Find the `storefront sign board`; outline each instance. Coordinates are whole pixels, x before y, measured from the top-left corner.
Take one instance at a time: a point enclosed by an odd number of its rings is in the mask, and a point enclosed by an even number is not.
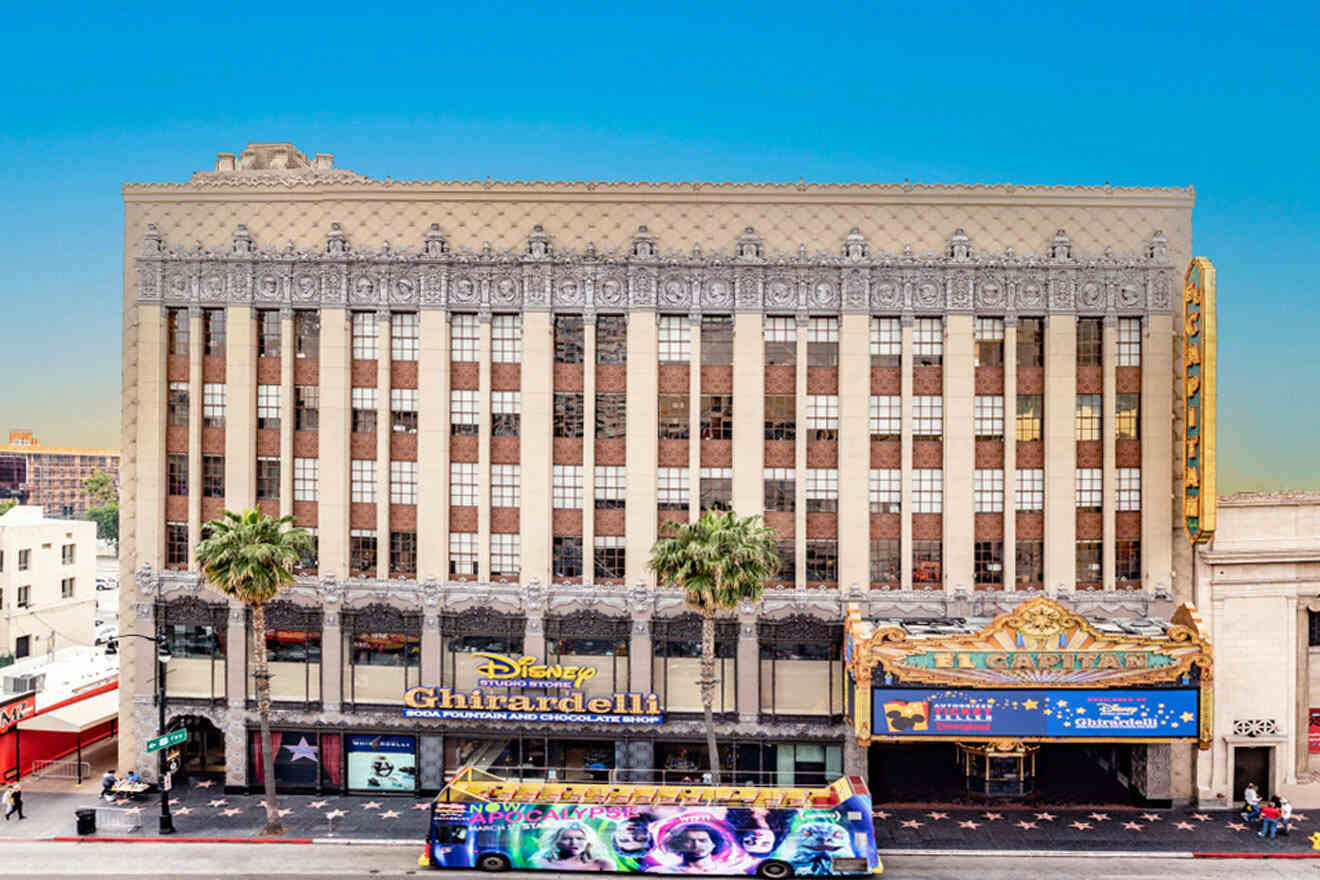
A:
[[[21,721],[34,715],[36,710],[35,692],[14,697],[0,704],[0,733],[6,732]]]
[[[1209,259],[1196,256],[1189,265],[1184,279],[1183,374],[1184,433],[1182,503],[1184,527],[1190,541],[1194,544],[1208,540],[1215,532],[1217,516],[1216,475],[1217,321],[1215,268]]]
[[[349,789],[377,791],[414,791],[416,787],[417,767],[416,738],[411,735],[346,735],[345,747],[347,762],[347,783]]]

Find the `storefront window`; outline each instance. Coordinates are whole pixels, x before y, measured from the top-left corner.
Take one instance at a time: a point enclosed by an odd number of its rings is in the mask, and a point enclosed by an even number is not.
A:
[[[271,733],[275,781],[279,791],[306,791],[339,790],[343,788],[341,737],[338,733],[319,734],[315,731],[300,731],[276,730]],[[249,731],[249,740],[251,785],[264,786],[264,771],[260,731]]]
[[[582,690],[586,697],[605,697],[617,692],[629,692],[629,659],[628,655],[630,624],[627,619],[606,617],[593,612],[566,618],[551,618],[546,621],[546,661],[553,664],[590,667],[596,669],[596,675],[584,682]]]
[[[304,609],[287,602],[275,602],[266,607],[266,647],[271,689],[271,699],[276,702],[319,703],[321,696],[321,622],[319,610]],[[255,680],[251,660],[249,656],[248,700],[256,700]],[[249,618],[248,640],[254,638]]]
[[[842,629],[808,618],[791,618],[784,621],[760,624],[760,712],[775,715],[842,715],[844,694],[841,658]]]
[[[656,621],[653,625],[653,687],[667,713],[703,712],[700,683],[701,649],[701,621],[695,614],[676,618]],[[719,623],[716,627],[715,695],[713,711],[719,713],[736,711],[736,661],[737,623]]]
[[[343,698],[348,704],[400,704],[406,688],[420,684],[420,620],[417,615],[405,614],[388,606],[374,605],[349,616],[343,635],[344,645]]]
[[[162,633],[171,656],[166,672],[166,692],[168,698],[185,699],[221,700],[226,697],[226,624],[228,611],[226,606],[185,599],[158,607],[157,614],[163,628]]]
[[[470,690],[477,687],[478,680],[486,677],[477,668],[490,662],[482,654],[522,655],[525,618],[499,614],[482,610],[444,617],[441,621],[442,651],[442,665],[440,685],[458,690]],[[482,688],[495,693],[506,693],[508,689]]]
[[[842,776],[841,746],[826,743],[786,742],[788,743],[736,740],[719,744],[721,767],[727,784],[748,785],[819,786]],[[686,742],[656,742],[655,748],[657,780],[667,784],[700,783],[709,766],[707,745],[701,741]]]
[[[447,776],[465,766],[474,765],[483,767],[486,771],[506,779],[514,780],[547,778],[546,742],[544,737],[493,736],[477,737],[458,735],[447,735],[444,739],[445,767]]]

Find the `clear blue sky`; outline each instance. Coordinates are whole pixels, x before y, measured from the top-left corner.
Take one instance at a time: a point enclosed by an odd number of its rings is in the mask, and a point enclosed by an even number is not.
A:
[[[905,3],[887,6],[721,2],[615,3],[605,12],[558,3],[344,5],[285,1],[265,4],[15,5],[6,11],[6,52],[0,56],[0,160],[5,168],[0,213],[4,357],[0,364],[0,427],[32,427],[46,443],[118,446],[123,181],[180,180],[253,140],[290,140],[306,151],[334,152],[340,165],[373,176],[404,178],[686,179],[980,182],[1197,186],[1196,251],[1216,260],[1221,288],[1221,489],[1320,488],[1314,457],[1320,410],[1309,402],[1320,364],[1314,341],[1320,324],[1305,266],[1320,219],[1319,82],[1312,7],[1278,11],[1270,4]]]

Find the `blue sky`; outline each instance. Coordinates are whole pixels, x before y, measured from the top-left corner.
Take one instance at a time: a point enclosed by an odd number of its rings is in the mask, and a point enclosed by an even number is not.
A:
[[[830,5],[722,2],[613,5],[604,10],[553,3],[348,5],[284,3],[121,6],[28,4],[6,10],[7,50],[0,58],[0,156],[6,170],[0,212],[5,357],[0,360],[0,427],[32,427],[46,443],[117,446],[122,235],[122,181],[180,179],[254,140],[290,140],[306,151],[334,152],[340,166],[378,177],[415,178],[813,180],[1196,185],[1196,251],[1216,260],[1221,290],[1220,489],[1320,488],[1313,457],[1320,410],[1305,403],[1320,371],[1314,340],[1320,327],[1304,267],[1320,216],[1316,97],[1320,66],[1311,34],[1314,10],[1275,11],[1266,4],[966,4]]]

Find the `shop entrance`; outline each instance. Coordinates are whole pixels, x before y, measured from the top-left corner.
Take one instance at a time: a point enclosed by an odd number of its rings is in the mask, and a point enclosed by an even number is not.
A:
[[[1234,747],[1234,771],[1233,790],[1235,803],[1242,803],[1246,784],[1254,782],[1261,797],[1268,798],[1272,795],[1270,773],[1270,747]]]
[[[188,777],[212,777],[223,779],[225,771],[225,745],[223,733],[207,718],[194,715],[186,715],[174,718],[168,726],[170,730],[185,728],[188,732],[188,739],[178,747],[180,754],[180,775]]]

